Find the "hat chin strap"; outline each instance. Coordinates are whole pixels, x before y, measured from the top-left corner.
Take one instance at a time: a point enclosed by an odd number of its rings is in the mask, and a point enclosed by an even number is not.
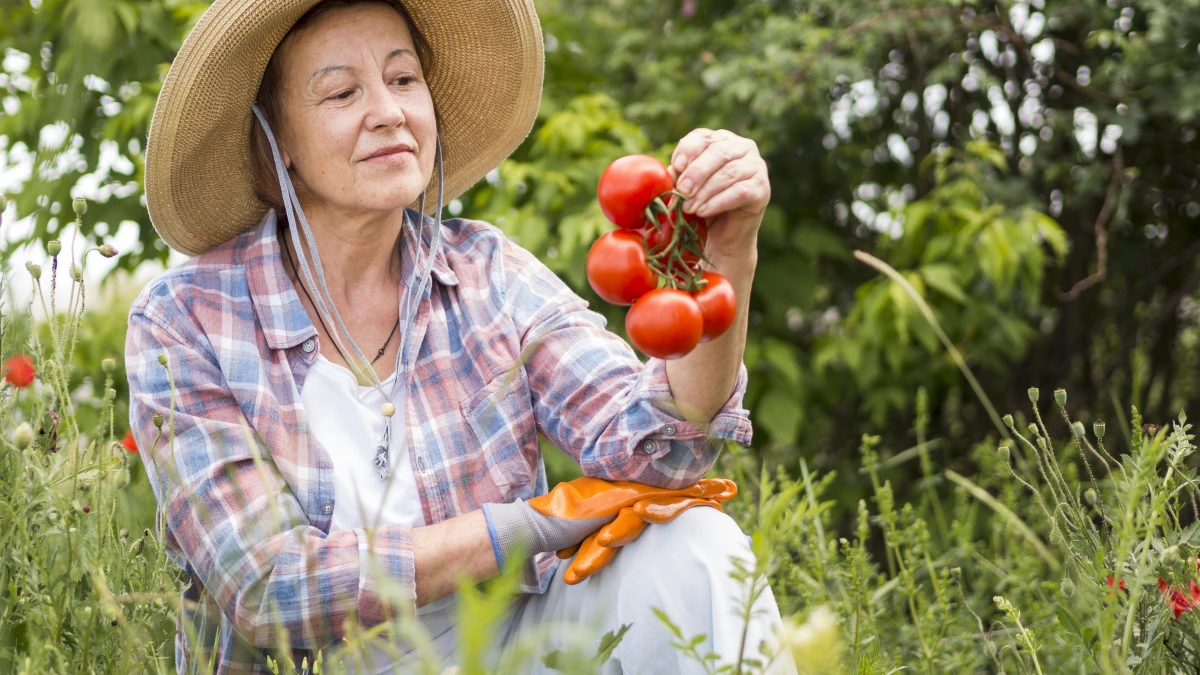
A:
[[[352,363],[348,364],[359,380],[366,380],[391,402],[402,379],[401,365],[407,363],[408,338],[416,310],[427,289],[434,260],[441,244],[441,218],[444,194],[444,170],[440,134],[436,138],[436,162],[438,174],[437,199],[430,244],[427,253],[424,244],[426,191],[422,191],[419,201],[420,225],[412,225],[406,208],[403,227],[410,227],[415,242],[414,267],[420,273],[409,278],[401,305],[403,318],[400,344],[396,357],[395,371],[397,375],[390,394],[383,391],[382,383],[370,362],[349,334],[328,291],[322,266],[313,235],[269,124],[258,105],[254,103],[252,110],[265,132],[271,148],[288,221],[301,227],[290,227],[293,246],[300,262],[300,268],[309,287],[317,290],[314,299],[317,311],[328,323],[337,327],[332,337],[344,353],[353,353]],[[386,423],[375,463],[381,478],[388,479],[387,452],[390,447],[391,423]],[[352,349],[347,350],[338,333],[344,334]],[[311,268],[307,256],[310,249],[312,256]]]

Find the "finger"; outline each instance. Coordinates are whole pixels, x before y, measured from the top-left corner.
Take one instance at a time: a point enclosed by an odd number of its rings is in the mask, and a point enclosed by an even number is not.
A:
[[[635,511],[639,517],[651,523],[664,523],[674,519],[682,512],[696,506],[714,506],[720,510],[719,503],[709,499],[690,497],[686,498],[670,498],[648,499],[637,503],[634,507]]]
[[[704,150],[717,136],[717,132],[713,130],[704,128],[698,128],[691,131],[680,140],[672,154],[670,168],[675,170],[676,176],[685,170],[690,161],[699,156]]]
[[[612,548],[623,546],[637,538],[648,523],[637,515],[633,507],[625,507],[618,515],[616,519],[602,527],[597,533],[596,542],[602,546]]]
[[[733,184],[720,193],[714,196],[694,210],[695,214],[703,218],[710,218],[720,214],[740,209],[753,212],[762,211],[769,200],[769,188],[764,189],[758,182],[757,177]]]
[[[575,555],[579,548],[579,543],[565,548],[560,549],[556,552],[556,556],[560,559],[568,559]]]
[[[730,479],[720,478],[714,478],[712,479],[702,479],[706,484],[703,497],[722,502],[729,501],[737,495],[738,491],[736,483]]]
[[[596,532],[586,538],[581,544],[578,552],[564,575],[564,580],[569,584],[575,584],[590,576],[609,564],[616,555],[619,548],[606,548],[596,543]]]
[[[758,158],[748,154],[727,162],[717,167],[713,174],[689,196],[684,205],[685,212],[694,212],[714,196],[722,192],[737,183],[754,178],[757,173],[763,170],[763,162]]]
[[[689,198],[693,197],[709,178],[726,163],[746,156],[753,145],[746,139],[718,139],[705,146],[702,152],[690,160],[684,170],[682,170],[676,184],[677,190]]]

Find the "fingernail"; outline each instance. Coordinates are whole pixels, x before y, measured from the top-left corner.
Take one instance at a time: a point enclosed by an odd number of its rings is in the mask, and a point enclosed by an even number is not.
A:
[[[684,178],[680,181],[677,186],[679,191],[685,194],[690,194],[692,187],[692,183],[691,179]]]
[[[681,154],[675,156],[673,161],[673,165],[678,171],[682,171],[686,167],[687,159],[685,155]]]

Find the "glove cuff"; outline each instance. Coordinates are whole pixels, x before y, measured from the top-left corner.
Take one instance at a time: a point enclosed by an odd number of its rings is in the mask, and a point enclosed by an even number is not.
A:
[[[542,515],[522,499],[511,503],[490,503],[482,505],[497,562],[501,570],[505,570],[505,561],[511,561],[516,556],[522,556],[517,563],[536,553],[559,550],[577,544],[590,534],[612,520],[615,516],[578,519],[562,518]]]

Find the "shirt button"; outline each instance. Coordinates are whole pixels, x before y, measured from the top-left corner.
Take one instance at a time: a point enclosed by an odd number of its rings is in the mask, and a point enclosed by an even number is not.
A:
[[[310,338],[303,342],[301,349],[306,353],[312,353],[316,347],[314,339]]]
[[[332,501],[325,501],[321,506],[321,511],[324,515],[328,515],[332,514],[334,505]]]
[[[652,439],[646,439],[642,444],[642,449],[645,453],[650,454],[654,453],[657,449],[657,442]]]
[[[676,427],[672,424],[667,424],[663,429],[663,434],[669,436],[675,435],[676,431]]]

